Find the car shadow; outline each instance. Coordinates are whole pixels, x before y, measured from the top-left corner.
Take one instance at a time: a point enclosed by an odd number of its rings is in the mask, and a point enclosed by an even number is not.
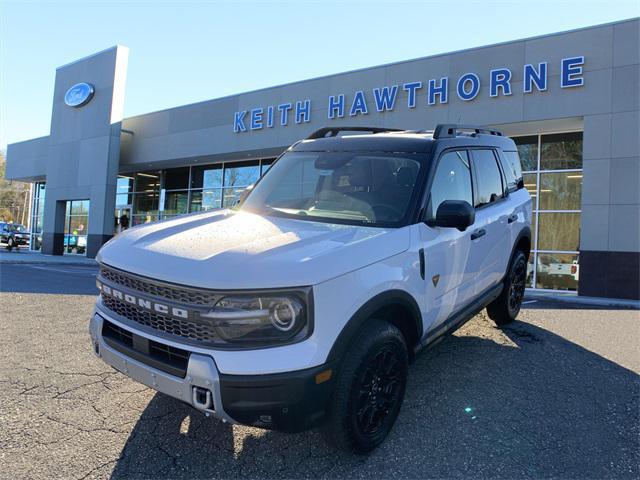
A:
[[[341,453],[326,445],[317,431],[291,435],[224,424],[164,395],[156,394],[146,408],[134,428],[112,473],[112,479],[137,478],[228,478],[232,477],[279,478],[508,478],[637,478],[640,447],[638,434],[640,378],[637,374],[548,331],[524,322],[515,322],[497,335],[499,340],[461,334],[448,337],[437,346],[422,354],[412,366],[404,405],[394,429],[384,444],[367,457]]]

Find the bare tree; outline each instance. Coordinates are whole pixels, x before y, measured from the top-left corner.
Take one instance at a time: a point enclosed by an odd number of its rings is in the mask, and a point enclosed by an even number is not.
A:
[[[30,185],[29,183],[6,180],[5,176],[6,166],[6,160],[4,152],[0,150],[0,220],[17,223],[27,224],[29,219],[29,207]]]

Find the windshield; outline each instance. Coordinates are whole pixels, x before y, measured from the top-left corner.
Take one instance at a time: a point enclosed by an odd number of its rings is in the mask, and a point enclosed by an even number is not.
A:
[[[268,215],[288,216],[300,219],[375,226],[400,226],[408,214],[424,156],[410,153],[395,154],[389,153],[325,152],[288,152],[279,159],[250,193],[242,204],[240,209]]]
[[[7,230],[20,233],[20,232],[24,232],[27,230],[26,229],[23,225],[17,224],[6,224]]]

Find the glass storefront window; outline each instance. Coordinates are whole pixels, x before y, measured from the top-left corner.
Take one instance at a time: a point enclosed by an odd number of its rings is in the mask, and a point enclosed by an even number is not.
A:
[[[88,215],[89,204],[89,200],[76,200],[67,202],[67,216],[72,215]]]
[[[244,162],[242,163],[225,165],[224,172],[224,186],[227,187],[235,186],[240,187],[246,187],[256,182],[260,175],[260,169],[259,162],[255,161],[256,162]]]
[[[161,172],[157,171],[153,171],[149,172],[141,172],[135,174],[135,192],[144,192],[156,190],[160,189]]]
[[[158,209],[159,193],[154,191],[149,192],[139,192],[134,195],[134,209],[135,213],[140,214],[153,213],[151,214],[157,213]]]
[[[227,162],[210,165],[201,165],[190,167],[182,167],[160,171],[149,171],[119,176],[116,198],[116,207],[132,207],[131,226],[187,213],[233,206],[237,201],[241,192],[248,186],[256,182],[261,174],[266,172],[275,159],[270,159],[238,162]],[[164,191],[164,209],[160,211],[160,201],[161,185]]]
[[[538,136],[526,136],[524,137],[518,137],[514,138],[522,164],[522,171],[534,171],[538,169]]]
[[[540,197],[539,210],[579,210],[581,206],[582,172],[564,172],[560,173],[540,173]]]
[[[577,290],[579,277],[579,256],[576,254],[554,254],[540,253],[537,255],[536,276],[536,288],[562,290]]]
[[[163,212],[164,215],[172,215],[183,214],[188,212],[188,190],[182,191],[174,191],[166,192],[165,195],[164,211]]]
[[[540,170],[577,169],[582,169],[582,132],[573,132],[569,133],[546,135],[542,135],[541,141],[540,166]]]
[[[524,186],[528,191],[532,198],[533,203],[533,207],[535,210],[537,191],[537,174],[524,174],[523,176]]]
[[[523,170],[528,171],[523,177],[525,186],[531,195],[533,212],[532,223],[533,244],[528,266],[527,287],[543,289],[577,290],[578,280],[578,253],[579,248],[582,183],[582,132],[572,132],[514,138],[523,164]]]
[[[203,188],[205,189],[218,188],[222,187],[222,164],[217,165],[192,167],[191,180],[191,189],[197,189]]]
[[[181,168],[177,168],[165,170],[164,175],[164,188],[167,190],[189,189],[189,167],[183,167]]]
[[[239,199],[240,195],[246,188],[225,188],[223,191],[223,200],[222,204],[224,208],[234,207]]]
[[[261,176],[265,174],[269,169],[273,163],[274,160],[263,160],[261,163]]]
[[[87,237],[88,227],[89,200],[72,200],[66,202],[66,212],[64,232],[64,254],[86,254]]]
[[[30,249],[35,250],[40,250],[42,243],[43,222],[44,214],[44,207],[46,188],[46,184],[42,182],[37,182],[34,187],[33,192],[34,197],[32,202],[30,241]]]
[[[133,177],[132,177],[122,175],[117,178],[116,195],[116,206],[124,206],[132,204],[132,198],[131,193],[133,190]]]
[[[221,189],[213,189],[215,190],[192,191],[191,197],[190,212],[194,212],[219,208],[222,206],[222,193]]]
[[[560,213],[538,212],[538,250],[565,251],[578,251],[579,247],[579,239],[580,217],[580,213]]]

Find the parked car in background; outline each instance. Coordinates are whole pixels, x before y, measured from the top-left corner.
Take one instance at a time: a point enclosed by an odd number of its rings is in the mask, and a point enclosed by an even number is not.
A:
[[[29,233],[27,229],[24,225],[4,222],[0,223],[0,243],[5,244],[7,250],[11,251],[13,249],[28,245],[29,241]]]

